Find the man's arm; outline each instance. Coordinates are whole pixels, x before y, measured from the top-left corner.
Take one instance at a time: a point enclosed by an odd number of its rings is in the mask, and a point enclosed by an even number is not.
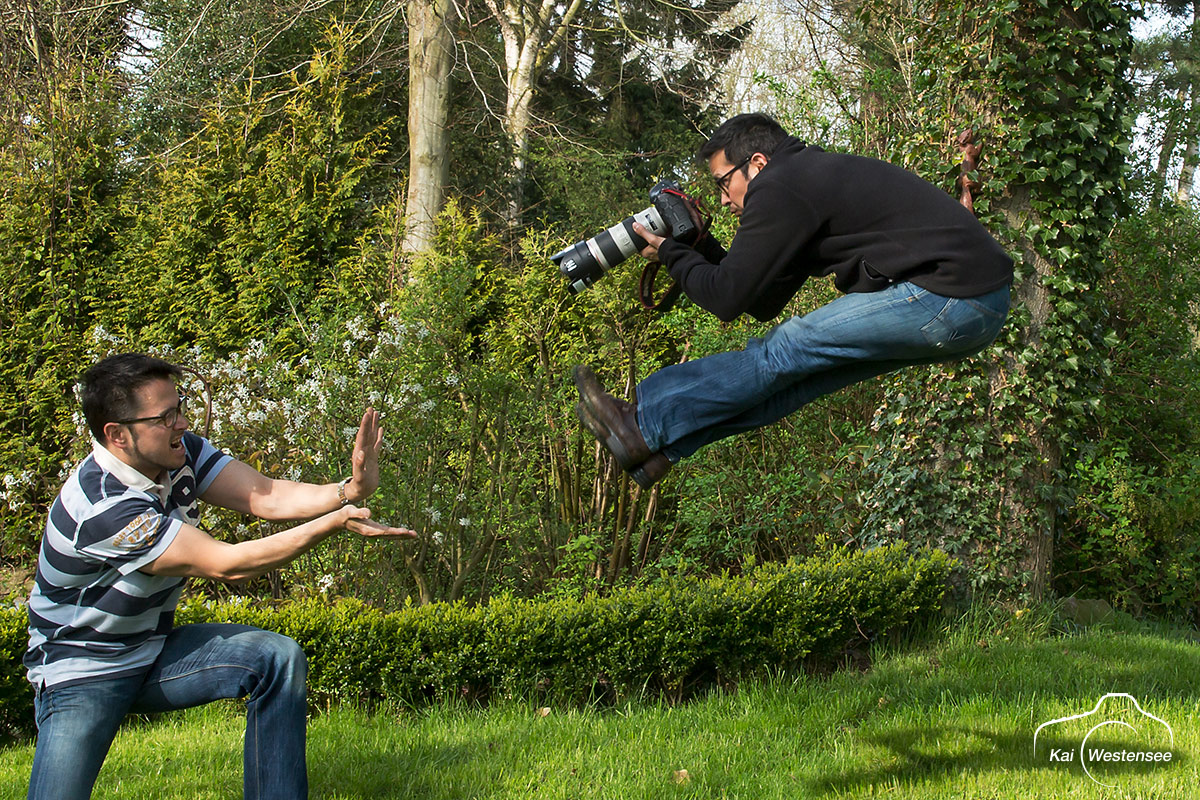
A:
[[[369,509],[348,505],[282,532],[254,540],[237,543],[221,542],[194,526],[184,524],[163,554],[141,569],[150,574],[168,576],[197,577],[233,582],[249,579],[286,564],[340,530],[349,530],[365,536],[394,539],[410,539],[417,535],[414,531],[382,525],[371,521]]]
[[[342,506],[337,483],[320,485],[267,478],[245,462],[233,461],[221,471],[200,498],[206,502],[268,520],[286,520],[311,518]],[[379,484],[378,456],[383,434],[378,412],[369,407],[364,414],[356,437],[353,455],[351,480],[345,486],[346,500],[351,503],[361,502],[375,491]]]
[[[796,275],[785,275],[775,281],[747,308],[746,312],[761,322],[767,322],[776,318],[792,299],[807,280],[808,275],[798,274]]]
[[[729,250],[691,247],[683,243],[635,230],[649,242],[642,255],[661,260],[693,301],[725,322],[732,321],[743,313],[750,313],[762,321],[774,318],[806,280],[806,275],[794,271],[800,255],[818,226],[818,219],[804,200],[790,188],[761,176],[755,179],[747,193],[747,205]]]

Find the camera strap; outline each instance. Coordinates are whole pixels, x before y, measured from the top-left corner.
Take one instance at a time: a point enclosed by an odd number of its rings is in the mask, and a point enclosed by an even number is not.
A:
[[[645,263],[639,283],[639,299],[644,309],[665,313],[671,309],[682,293],[682,287],[679,282],[673,280],[671,285],[659,300],[654,300],[654,284],[661,264],[657,261]],[[690,245],[694,246],[705,237],[711,224],[712,216],[706,212],[697,200],[677,190],[669,189],[665,192],[682,198],[695,212],[698,223],[696,235]]]
[[[654,283],[661,264],[655,261],[646,263],[643,269],[639,284],[639,299],[644,309],[665,313],[670,310],[678,299],[682,292],[682,287],[677,281],[673,281],[670,287],[657,302],[654,298]]]

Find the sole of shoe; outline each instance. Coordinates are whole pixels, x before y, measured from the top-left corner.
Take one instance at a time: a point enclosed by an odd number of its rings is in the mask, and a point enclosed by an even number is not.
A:
[[[588,405],[581,400],[575,406],[576,413],[587,430],[615,457],[618,463],[624,470],[629,471],[639,466],[642,462],[632,458],[629,452],[616,434],[611,431],[605,424],[594,415]]]
[[[584,365],[576,365],[573,370],[573,380],[579,394],[581,402],[586,406],[591,414],[596,418],[596,410],[592,402],[594,397],[606,393],[592,369]]]

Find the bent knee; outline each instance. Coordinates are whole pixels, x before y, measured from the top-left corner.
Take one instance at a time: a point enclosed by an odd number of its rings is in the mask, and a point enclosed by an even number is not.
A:
[[[796,316],[779,324],[758,342],[762,365],[775,377],[785,376],[806,371],[805,358],[815,349],[814,344],[820,331],[813,321],[804,316]]]
[[[243,634],[247,639],[247,643],[273,671],[287,673],[297,678],[303,678],[307,672],[307,657],[303,650],[295,640],[281,633],[259,629],[253,629]]]

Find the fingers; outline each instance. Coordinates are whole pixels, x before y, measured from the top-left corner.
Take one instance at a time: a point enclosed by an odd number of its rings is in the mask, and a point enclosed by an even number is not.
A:
[[[368,448],[377,451],[382,441],[382,429],[379,412],[369,406],[364,412],[356,438],[355,457],[357,458],[360,451],[365,453]]]
[[[373,446],[377,451],[382,441],[383,430],[381,422],[381,417],[378,411],[369,407],[363,416],[370,416],[370,425],[374,432]]]
[[[654,261],[658,261],[658,247],[664,240],[663,238],[650,233],[639,223],[635,222],[633,225],[633,231],[647,242],[647,246],[639,251],[640,255],[647,260]]]
[[[400,527],[393,526],[363,517],[352,517],[345,525],[346,530],[371,538],[404,539],[415,539],[418,535],[416,531]]]
[[[664,237],[651,233],[643,226],[639,223],[635,222],[633,225],[634,232],[647,241],[648,243],[656,248],[665,240]]]

